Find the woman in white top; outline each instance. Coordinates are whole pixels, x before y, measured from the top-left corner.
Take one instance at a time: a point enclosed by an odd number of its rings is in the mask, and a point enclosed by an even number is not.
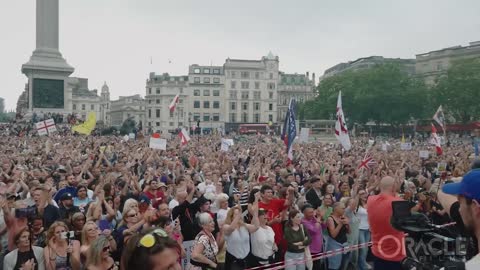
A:
[[[258,212],[258,216],[260,225],[257,231],[251,234],[251,251],[254,258],[255,264],[250,267],[257,267],[262,265],[266,265],[274,262],[274,254],[278,249],[275,243],[274,238],[275,234],[273,230],[267,223],[268,222],[265,209],[260,208]]]
[[[370,227],[368,221],[368,213],[366,208],[368,196],[367,192],[365,190],[361,190],[358,192],[359,200],[357,211],[357,216],[360,221],[359,228],[359,244],[366,243],[370,241],[370,233],[369,229]],[[369,248],[365,247],[359,250],[358,266],[360,270],[365,270],[369,269],[366,262],[367,253]]]
[[[247,264],[247,257],[250,252],[250,239],[249,234],[255,232],[259,228],[258,211],[258,200],[259,196],[258,194],[252,208],[253,219],[252,217],[252,224],[248,224],[244,223],[241,207],[238,205],[230,209],[227,215],[227,217],[222,228],[225,237],[227,248],[225,264],[225,269],[245,269],[250,267]]]

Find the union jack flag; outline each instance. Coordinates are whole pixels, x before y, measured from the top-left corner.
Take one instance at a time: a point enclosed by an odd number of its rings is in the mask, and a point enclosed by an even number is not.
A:
[[[365,155],[365,156],[361,163],[358,167],[357,170],[363,169],[364,168],[368,170],[377,165],[377,161],[374,159],[373,158],[369,152],[368,151]]]

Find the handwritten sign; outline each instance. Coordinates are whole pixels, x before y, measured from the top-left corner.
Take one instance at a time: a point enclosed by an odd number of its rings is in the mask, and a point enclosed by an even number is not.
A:
[[[412,146],[411,142],[404,142],[406,143],[401,143],[401,150],[412,150]]]

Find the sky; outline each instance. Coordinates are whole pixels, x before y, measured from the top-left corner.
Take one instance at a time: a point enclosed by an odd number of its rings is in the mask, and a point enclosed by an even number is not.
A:
[[[89,89],[100,89],[105,81],[110,88],[111,98],[115,100],[118,96],[137,94],[145,95],[145,84],[150,72],[162,73],[167,72],[172,75],[187,75],[189,64],[223,65],[226,58],[247,59],[259,59],[270,51],[280,59],[280,70],[289,73],[315,72],[318,78],[326,69],[340,63],[374,55],[396,58],[412,58],[421,53],[480,40],[480,1],[474,0],[451,1],[441,0],[339,0],[335,1],[317,0],[244,0],[240,1],[220,0],[60,0],[60,52],[76,70],[71,76],[89,78]],[[27,79],[21,72],[21,65],[27,62],[35,47],[35,0],[0,0],[0,74],[2,81],[0,88],[0,97],[5,98],[6,110],[14,109]]]

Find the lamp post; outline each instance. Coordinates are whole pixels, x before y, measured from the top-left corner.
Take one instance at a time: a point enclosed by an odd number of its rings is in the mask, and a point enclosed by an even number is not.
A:
[[[188,127],[189,131],[190,136],[191,134],[191,120],[192,114],[190,111],[188,114],[188,119],[189,125]]]

